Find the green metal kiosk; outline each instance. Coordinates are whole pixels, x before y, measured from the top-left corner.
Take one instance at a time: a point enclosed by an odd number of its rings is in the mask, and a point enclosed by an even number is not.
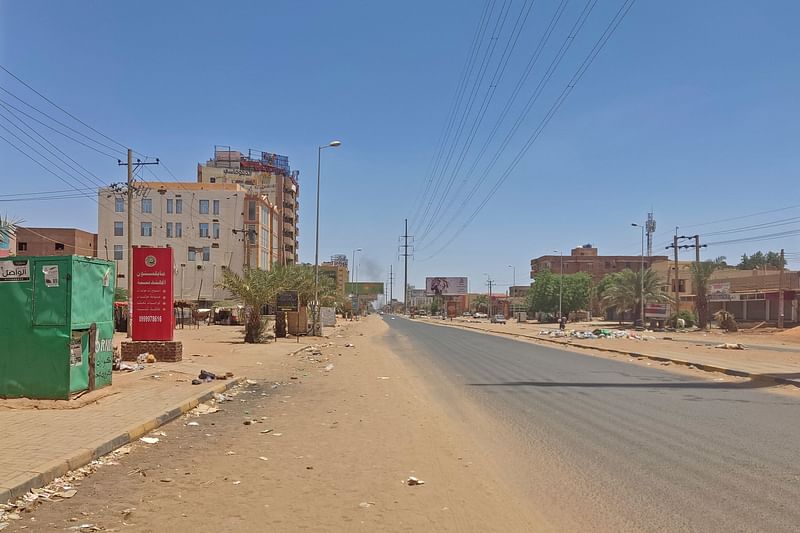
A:
[[[69,399],[71,394],[111,385],[113,358],[113,306],[116,275],[114,262],[88,257],[72,256],[55,256],[12,257],[0,259],[0,398]]]

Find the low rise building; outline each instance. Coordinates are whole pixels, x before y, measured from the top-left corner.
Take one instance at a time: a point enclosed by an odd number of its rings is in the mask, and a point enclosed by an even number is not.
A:
[[[570,255],[545,255],[531,260],[531,270],[530,275],[532,279],[539,273],[545,271],[550,271],[556,274],[562,273],[566,275],[584,272],[590,275],[595,283],[599,282],[606,274],[618,272],[628,269],[638,273],[644,263],[645,270],[655,262],[668,260],[668,256],[645,256],[643,262],[641,256],[619,255],[602,256],[598,254],[598,250],[589,243],[571,250]]]
[[[349,272],[346,264],[330,262],[324,262],[319,266],[320,272],[320,278],[326,277],[332,280],[335,285],[337,294],[343,297],[346,293],[346,289],[349,277]]]
[[[16,255],[27,256],[77,255],[106,258],[103,252],[98,253],[98,235],[75,228],[50,228],[16,227]]]
[[[278,212],[266,196],[251,192],[238,184],[228,183],[160,182],[138,182],[133,208],[132,242],[134,246],[167,246],[174,249],[174,293],[176,299],[210,302],[228,297],[227,293],[217,286],[226,268],[240,274],[248,267],[270,270],[277,259],[281,236],[276,231]],[[127,213],[129,208],[126,195],[111,188],[101,188],[98,197],[98,241],[108,248],[109,258],[117,262],[117,287],[128,289]]]

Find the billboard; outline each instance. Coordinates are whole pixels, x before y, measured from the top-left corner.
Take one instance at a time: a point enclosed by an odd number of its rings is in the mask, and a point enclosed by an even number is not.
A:
[[[426,277],[426,295],[440,295],[444,296],[463,295],[467,294],[467,277]]]
[[[348,294],[369,295],[379,295],[384,293],[384,286],[383,282],[356,282],[354,283],[347,283],[346,287],[347,287],[346,291]]]
[[[668,304],[664,303],[646,303],[644,311],[645,318],[665,319],[668,318]]]
[[[173,248],[141,247],[133,247],[133,278],[131,298],[132,304],[132,327],[131,336],[133,340],[172,341],[174,329],[173,296]]]
[[[292,291],[283,291],[278,293],[277,298],[277,304],[276,306],[279,311],[299,311],[299,298],[298,291],[294,290]]]
[[[730,290],[731,286],[730,282],[718,282],[714,283],[710,283],[708,287],[708,301],[726,301],[731,300],[731,295]]]

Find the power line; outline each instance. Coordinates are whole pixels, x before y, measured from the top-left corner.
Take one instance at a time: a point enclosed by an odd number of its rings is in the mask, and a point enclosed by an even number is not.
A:
[[[464,65],[461,79],[456,89],[455,95],[446,119],[443,125],[439,140],[431,160],[428,176],[424,189],[414,202],[415,208],[412,220],[416,221],[418,215],[423,201],[430,189],[446,139],[449,134],[449,129],[456,111],[462,89],[468,78],[471,63],[478,47],[485,19],[489,8],[490,2],[487,1],[485,5],[477,28],[473,38],[470,50]]]
[[[442,199],[432,214],[424,231],[422,238],[432,229],[452,188],[481,125],[498,86],[502,79],[509,61],[518,41],[534,3],[526,1],[520,10],[515,21],[497,65],[492,75],[477,114],[473,121],[469,132],[460,151],[457,161],[453,168],[446,187],[442,195]],[[452,195],[443,212],[446,212],[451,207],[456,195]],[[466,182],[465,178],[462,183]]]
[[[51,100],[14,74],[5,67],[0,64],[0,69],[4,70],[7,73],[19,82],[49,103],[84,126],[106,139],[120,146],[123,150],[127,149],[125,145],[108,136],[97,130],[88,124],[66,110]]]
[[[118,159],[118,156],[113,155],[101,150],[75,138],[70,135],[59,130],[45,123],[33,116],[10,103],[0,97],[0,103],[13,109],[40,124],[63,136],[68,138],[73,141],[99,153],[113,159]],[[72,130],[69,126],[63,125],[71,130],[92,141],[92,142],[98,142],[84,135],[76,130]],[[98,143],[102,146],[109,147],[102,143]],[[1,86],[0,89],[5,90]]]
[[[456,121],[464,94],[472,76],[472,70],[474,66],[474,60],[477,59],[478,53],[482,46],[481,42],[492,17],[492,12],[494,8],[494,0],[487,4],[487,16],[482,19],[482,23],[479,29],[478,37],[473,50],[474,53],[470,56],[467,73],[456,99],[452,114],[448,120],[448,124],[446,129],[447,133],[442,144],[431,179],[434,185],[433,190],[429,197],[420,220],[426,220],[434,198],[437,196],[440,184],[440,180],[434,179],[436,174],[442,175],[441,158],[445,153],[445,146],[448,145],[448,141],[452,128]],[[454,137],[449,144],[456,142]]]
[[[64,190],[38,191],[32,192],[12,193],[0,194],[0,198],[5,198],[21,196],[39,196],[45,194],[56,194],[69,193],[73,193],[76,191],[73,189],[66,189]],[[92,187],[90,188],[82,189],[83,191],[90,192],[96,189]]]
[[[0,113],[0,117],[2,117],[20,131],[74,171],[85,176],[96,184],[103,186],[104,184],[101,179],[93,173],[84,167],[79,163],[29,125],[22,121],[15,115],[11,112],[15,119],[20,122],[57,151],[74,164],[69,163],[49,149],[47,147],[5,116],[3,113]]]
[[[573,24],[564,41],[554,57],[514,123],[503,139],[480,176],[488,176],[525,120],[569,50],[588,19],[598,0],[588,0],[584,7]],[[477,180],[475,184],[455,212],[459,213],[475,195],[482,184],[481,180]],[[444,235],[444,231],[440,231],[428,245],[429,247]],[[451,219],[451,224],[456,221]],[[445,226],[450,227],[450,223]]]
[[[475,218],[513,171],[530,148],[537,140],[546,126],[578,83],[619,26],[635,2],[635,0],[625,0],[606,28],[582,62],[540,123],[514,158],[489,191],[483,200],[456,232],[442,247],[426,259],[430,259],[439,253],[452,243]]]

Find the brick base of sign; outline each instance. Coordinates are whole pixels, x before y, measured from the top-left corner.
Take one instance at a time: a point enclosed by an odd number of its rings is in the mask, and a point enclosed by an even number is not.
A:
[[[179,341],[123,341],[121,344],[121,355],[123,361],[136,361],[138,356],[143,353],[152,353],[159,362],[177,362],[182,360],[182,343]]]

